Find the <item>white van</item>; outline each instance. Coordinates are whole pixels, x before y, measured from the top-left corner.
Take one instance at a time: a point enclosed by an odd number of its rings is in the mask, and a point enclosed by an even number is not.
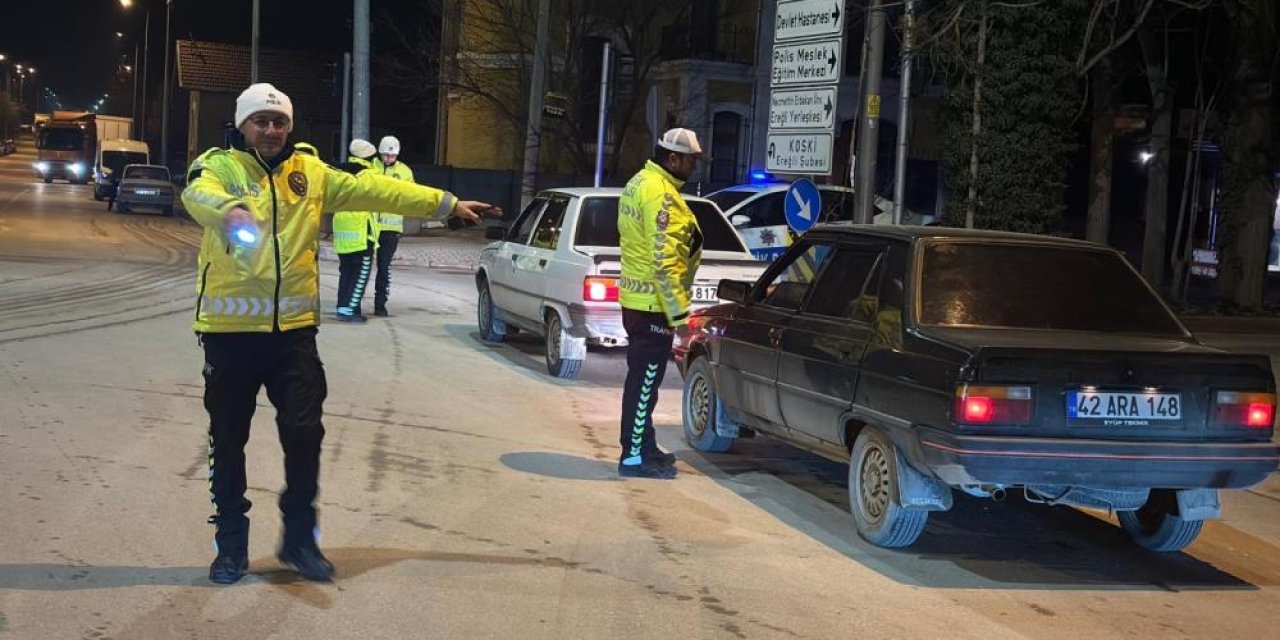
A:
[[[130,164],[150,164],[149,146],[144,141],[127,139],[107,139],[99,142],[93,171],[94,187],[94,199],[100,201],[114,198],[123,168]]]

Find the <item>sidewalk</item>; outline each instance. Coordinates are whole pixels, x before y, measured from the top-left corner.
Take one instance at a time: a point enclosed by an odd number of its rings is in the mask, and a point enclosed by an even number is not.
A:
[[[489,241],[484,239],[483,227],[474,227],[459,231],[451,231],[444,229],[423,230],[418,236],[402,236],[392,263],[396,265],[423,267],[446,271],[473,272],[477,269],[481,250]],[[320,240],[320,260],[336,261],[337,257],[332,248],[331,240]]]

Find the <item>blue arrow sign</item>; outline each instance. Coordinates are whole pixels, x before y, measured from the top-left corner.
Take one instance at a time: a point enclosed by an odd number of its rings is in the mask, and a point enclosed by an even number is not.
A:
[[[785,198],[784,209],[788,225],[798,233],[804,233],[814,226],[818,220],[821,210],[820,195],[818,189],[811,180],[803,178],[792,183],[787,192]]]

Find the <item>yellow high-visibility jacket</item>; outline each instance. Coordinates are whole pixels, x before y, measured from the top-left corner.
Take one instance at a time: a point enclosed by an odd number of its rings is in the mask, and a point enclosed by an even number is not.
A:
[[[690,289],[701,259],[702,235],[696,219],[678,190],[683,182],[676,179],[655,162],[648,161],[643,169],[628,182],[620,199],[618,220],[621,254],[620,304],[627,309],[663,313],[672,327],[686,324],[690,308]]]
[[[443,218],[450,214],[457,200],[451,193],[432,188],[388,179],[370,171],[355,176],[329,166],[305,148],[293,148],[271,169],[256,151],[214,148],[201,155],[192,165],[182,200],[191,217],[205,228],[200,252],[194,329],[200,333],[285,331],[319,325],[318,231],[323,210],[392,210],[406,215]],[[231,240],[224,227],[224,216],[236,206],[250,211],[257,228],[257,241],[250,245]]]
[[[389,166],[384,164],[379,156],[374,162],[374,167],[387,177],[412,183],[416,181],[413,172],[405,163],[398,161]],[[390,231],[403,234],[404,226],[402,216],[392,212],[377,212],[379,231]]]
[[[375,214],[370,211],[340,211],[333,215],[333,247],[335,252],[339,254],[361,253],[371,245],[376,248],[378,235],[378,224]],[[364,167],[355,175],[374,170],[371,161],[352,156],[347,159],[349,164]]]

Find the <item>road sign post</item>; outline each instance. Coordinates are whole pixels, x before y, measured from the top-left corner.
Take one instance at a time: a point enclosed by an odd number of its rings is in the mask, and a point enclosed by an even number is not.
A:
[[[784,207],[787,222],[791,229],[801,234],[807,231],[817,223],[821,210],[820,194],[815,184],[807,178],[802,178],[793,182],[786,193]]]
[[[780,0],[777,5],[774,27],[768,131],[766,138],[766,169],[771,172],[800,175],[827,175],[831,173],[835,125],[838,113],[838,85],[843,72],[844,18],[844,0]]]

